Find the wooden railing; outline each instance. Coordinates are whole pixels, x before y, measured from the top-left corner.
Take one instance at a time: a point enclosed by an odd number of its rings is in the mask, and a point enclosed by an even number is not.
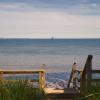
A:
[[[80,76],[81,76],[82,72],[82,71],[77,69],[76,66],[77,66],[75,62],[72,66],[72,70],[70,76],[68,83],[67,88],[71,88],[70,87],[71,82],[73,84],[73,88],[78,89],[79,89],[78,83],[76,83],[80,81],[81,80],[77,77]]]
[[[93,59],[92,55],[88,55],[88,58],[87,59],[82,73],[80,85],[81,92],[87,91],[87,87],[90,86],[91,86],[92,73],[91,75],[92,71],[92,57]]]
[[[73,70],[72,70],[70,75],[68,83],[67,88],[69,88],[72,80],[73,78]]]
[[[82,74],[80,84],[81,93],[84,93],[88,91],[88,87],[89,87],[94,84],[95,83],[99,83],[98,82],[100,83],[100,78],[98,79],[93,79],[92,76],[94,74],[100,74],[100,70],[92,70],[92,60],[93,56],[92,55],[88,55],[88,57],[85,64]],[[93,84],[92,84],[92,83],[93,83]]]
[[[5,78],[3,76],[6,74],[10,75],[11,74],[38,74],[39,75],[39,79],[38,80],[39,86],[40,88],[44,88],[45,86],[45,71],[43,70],[36,71],[32,70],[0,70],[0,80],[3,80]],[[33,83],[35,81],[33,76]]]
[[[90,87],[92,85],[98,84],[99,83],[100,85],[100,78],[97,79],[93,79],[92,76],[94,74],[100,74],[100,70],[92,70],[92,60],[93,56],[92,55],[88,55],[85,65],[82,71],[75,69],[73,70],[73,66],[75,68],[75,66],[77,65],[73,64],[72,69],[68,83],[67,88],[69,88],[71,83],[73,83],[73,86],[76,86],[74,88],[78,89],[77,88],[77,82],[80,82],[80,88],[78,88],[81,93],[86,93],[84,92],[88,91],[88,87]],[[79,74],[80,75],[80,79],[77,80],[77,76],[74,76],[75,72]]]
[[[90,84],[95,85],[99,84],[100,86],[100,78],[98,78],[94,78],[93,80],[92,78],[92,83]],[[99,76],[100,77],[100,70],[92,70],[92,76],[94,74],[98,74]]]

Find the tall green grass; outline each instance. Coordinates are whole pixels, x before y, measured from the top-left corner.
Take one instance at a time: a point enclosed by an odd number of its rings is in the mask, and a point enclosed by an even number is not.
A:
[[[85,92],[85,96],[80,98],[82,99],[80,100],[100,100],[100,84],[99,84],[95,86],[91,86],[87,88],[87,92]]]
[[[0,84],[0,100],[47,100],[46,96],[44,91],[38,88],[33,88],[32,84],[31,86],[27,81],[17,81],[13,82],[9,81],[1,81]]]

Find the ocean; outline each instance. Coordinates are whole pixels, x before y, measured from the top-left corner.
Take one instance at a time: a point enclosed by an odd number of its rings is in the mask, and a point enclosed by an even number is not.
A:
[[[81,69],[84,67],[84,66],[86,59],[89,54],[92,54],[93,56],[93,69],[100,69],[100,39],[0,39],[0,69],[37,69],[41,69],[42,64],[46,64],[45,70],[49,73],[69,72],[71,71],[71,67],[74,62],[76,62],[80,70]]]

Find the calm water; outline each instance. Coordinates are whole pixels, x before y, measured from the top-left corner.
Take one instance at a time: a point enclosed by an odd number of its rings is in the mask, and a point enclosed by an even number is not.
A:
[[[47,65],[46,70],[49,72],[64,72],[68,71],[69,72],[74,61],[79,65],[79,68],[81,68],[84,66],[86,58],[87,58],[88,54],[92,54],[93,56],[93,68],[97,68],[100,69],[100,39],[0,39],[0,69],[37,69],[41,68],[42,63]]]

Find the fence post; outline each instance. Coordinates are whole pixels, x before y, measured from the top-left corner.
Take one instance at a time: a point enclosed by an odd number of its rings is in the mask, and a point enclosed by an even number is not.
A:
[[[84,68],[82,74],[80,86],[81,85],[80,89],[81,87],[81,92],[85,92],[88,91],[87,88],[89,86],[91,86],[91,82],[92,74],[92,57],[93,59],[92,55],[88,55]]]
[[[42,87],[42,90],[45,86],[45,72],[44,71],[40,71],[39,74],[39,85],[41,89]]]
[[[73,80],[75,84],[75,79],[74,81],[75,76],[73,76],[76,71],[76,63],[74,62],[73,66],[72,64],[72,69],[68,83],[67,88],[71,87],[70,86],[71,81]]]

